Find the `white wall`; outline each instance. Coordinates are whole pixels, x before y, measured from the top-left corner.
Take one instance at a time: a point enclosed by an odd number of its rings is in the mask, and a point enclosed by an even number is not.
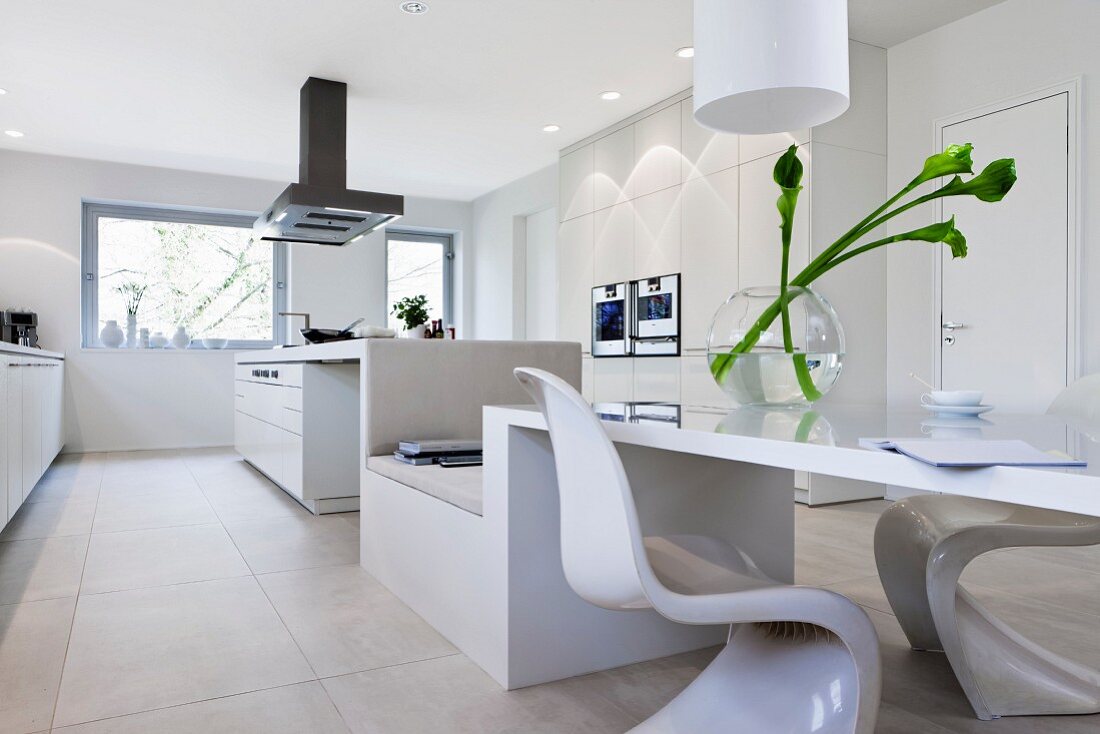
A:
[[[323,328],[339,328],[362,316],[368,324],[385,326],[391,304],[387,302],[384,276],[386,268],[386,238],[384,228],[374,232],[355,244],[337,248],[293,244],[290,249],[290,277],[289,310],[311,313],[312,326]],[[393,226],[451,234],[454,238],[455,253],[453,306],[456,331],[460,338],[470,338],[466,328],[470,305],[463,286],[472,260],[471,216],[472,206],[469,202],[405,197],[405,215]],[[295,344],[302,342],[297,330],[302,321],[296,318],[288,325]]]
[[[472,304],[473,336],[480,339],[511,339],[517,337],[522,326],[525,293],[522,228],[522,218],[530,214],[557,206],[558,192],[558,165],[554,164],[479,197],[473,201],[473,232],[477,246],[472,269]]]
[[[81,350],[80,265],[81,198],[90,198],[254,211],[269,204],[286,183],[0,150],[0,307],[25,307],[39,312],[41,346],[67,354],[66,451],[119,450],[232,444],[233,425],[232,354],[228,352],[131,351]],[[305,309],[317,308],[317,325],[337,324],[360,315],[381,319],[384,268],[377,265],[377,242],[368,247],[298,249],[292,265],[290,303]],[[406,198],[409,215],[403,223],[468,232],[470,204]]]
[[[1100,48],[1095,35],[1100,26],[1100,4],[1094,0],[1010,0],[891,48],[888,53],[888,189],[895,192],[913,177],[933,148],[933,121],[1081,75],[1085,77],[1083,97],[1083,173],[1085,222],[1083,231],[1082,314],[1083,373],[1100,372],[1100,299],[1094,295],[1100,282],[1100,217],[1090,216],[1096,199],[1088,190],[1090,174],[1100,174],[1100,95],[1092,87],[1100,72]],[[888,399],[891,405],[913,405],[922,388],[906,376],[910,369],[931,376],[933,365],[933,340],[939,336],[933,316],[935,252],[933,248],[900,245],[888,248]],[[890,232],[900,232],[933,221],[936,214],[930,202],[890,222]],[[980,150],[975,150],[974,159],[980,167],[991,159]],[[1010,195],[1001,206],[1012,206]]]

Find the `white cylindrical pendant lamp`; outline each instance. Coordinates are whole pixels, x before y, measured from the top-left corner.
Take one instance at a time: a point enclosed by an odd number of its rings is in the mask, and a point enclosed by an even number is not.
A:
[[[828,122],[843,113],[849,105],[847,0],[694,0],[694,116],[698,123],[713,130],[746,134],[758,134],[799,130]]]

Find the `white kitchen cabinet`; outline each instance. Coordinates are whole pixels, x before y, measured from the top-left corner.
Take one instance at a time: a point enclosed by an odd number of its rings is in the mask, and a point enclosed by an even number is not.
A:
[[[737,166],[739,162],[739,136],[731,133],[720,133],[707,129],[695,122],[693,115],[693,99],[689,98],[680,103],[682,138],[682,179],[686,181]]]
[[[682,350],[705,348],[707,335],[716,310],[738,289],[738,253],[739,243],[738,220],[739,180],[738,168],[734,167],[709,175],[688,180],[682,187],[681,300]]]
[[[0,409],[0,528],[14,516],[60,451],[63,444],[63,397],[64,361],[56,358],[5,354],[0,351]]]
[[[558,336],[559,340],[580,342],[583,353],[591,353],[590,313],[591,309],[591,290],[593,286],[593,261],[594,253],[593,230],[593,214],[565,221],[560,225],[557,241],[558,300]]]
[[[26,499],[42,474],[42,448],[44,375],[42,366],[35,362],[30,362],[23,368],[22,403],[23,430],[22,449],[22,500]]]
[[[625,202],[595,212],[593,216],[594,234],[594,286],[622,282],[630,279],[632,274],[634,238],[634,210],[632,202]]]
[[[680,357],[645,357],[634,359],[634,380],[633,399],[637,401],[681,402],[681,378]]]
[[[634,359],[627,357],[622,358],[602,358],[593,360],[593,402],[628,402],[634,400]]]
[[[810,138],[810,132],[807,128],[799,131],[758,135],[739,135],[739,159],[742,164],[768,156],[781,153],[786,150],[793,144],[801,146],[809,142]]]
[[[241,363],[236,366],[235,384],[235,448],[248,462],[315,514],[357,510],[359,501],[357,457],[359,453],[358,379],[360,370],[356,364],[318,364]]]
[[[589,356],[582,357],[582,395],[587,402],[592,402],[594,398],[593,385],[593,367],[594,359]]]
[[[592,213],[594,207],[594,150],[593,145],[589,144],[561,157],[559,163],[559,210],[562,221]]]
[[[688,406],[700,406],[724,409],[732,409],[733,405],[729,399],[719,387],[711,375],[705,353],[701,352],[686,353],[681,359],[681,402]]]
[[[681,192],[677,186],[635,199],[634,256],[633,278],[637,279],[672,274],[680,272],[681,258]]]
[[[10,519],[22,504],[23,498],[22,442],[23,436],[23,361],[17,358],[7,360],[6,370],[8,375],[5,405],[7,440],[6,450],[7,466],[7,516],[5,520]]]
[[[638,197],[681,184],[682,157],[681,152],[681,113],[678,105],[672,105],[647,116],[634,124],[634,155],[632,180],[632,196]]]
[[[634,126],[628,126],[595,141],[594,146],[594,208],[598,210],[632,199],[635,195],[633,190],[634,154]]]
[[[779,191],[773,179],[773,168],[781,154],[776,153],[741,165],[739,191],[739,288],[758,286],[778,286],[781,271],[782,253],[780,238],[780,219],[776,204]],[[804,147],[799,149],[799,157],[804,166],[803,187],[795,212],[789,263],[789,271],[792,277],[809,263],[811,170],[808,150]]]

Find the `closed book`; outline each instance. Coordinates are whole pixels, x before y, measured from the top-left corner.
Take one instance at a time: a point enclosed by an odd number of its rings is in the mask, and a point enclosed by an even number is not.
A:
[[[414,455],[430,453],[452,453],[459,452],[468,453],[481,452],[483,443],[479,440],[447,439],[421,439],[418,440],[399,441],[398,450],[405,455]]]
[[[429,465],[436,463],[439,457],[433,456],[408,456],[398,451],[393,453],[395,460],[408,464],[416,466]]]

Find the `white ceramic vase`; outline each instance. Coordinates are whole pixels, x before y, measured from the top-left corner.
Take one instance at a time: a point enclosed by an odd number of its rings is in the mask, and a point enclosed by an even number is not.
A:
[[[127,315],[126,334],[126,347],[132,349],[137,347],[137,319],[136,315]]]
[[[171,338],[171,343],[174,348],[182,350],[188,348],[192,341],[190,336],[182,325],[177,327],[177,329]]]
[[[125,336],[117,321],[113,320],[108,320],[100,333],[100,340],[103,346],[109,348],[117,348],[121,346],[125,338]]]
[[[406,328],[402,333],[403,337],[414,339],[423,339],[425,334],[425,325],[421,324],[411,328],[412,329]]]

